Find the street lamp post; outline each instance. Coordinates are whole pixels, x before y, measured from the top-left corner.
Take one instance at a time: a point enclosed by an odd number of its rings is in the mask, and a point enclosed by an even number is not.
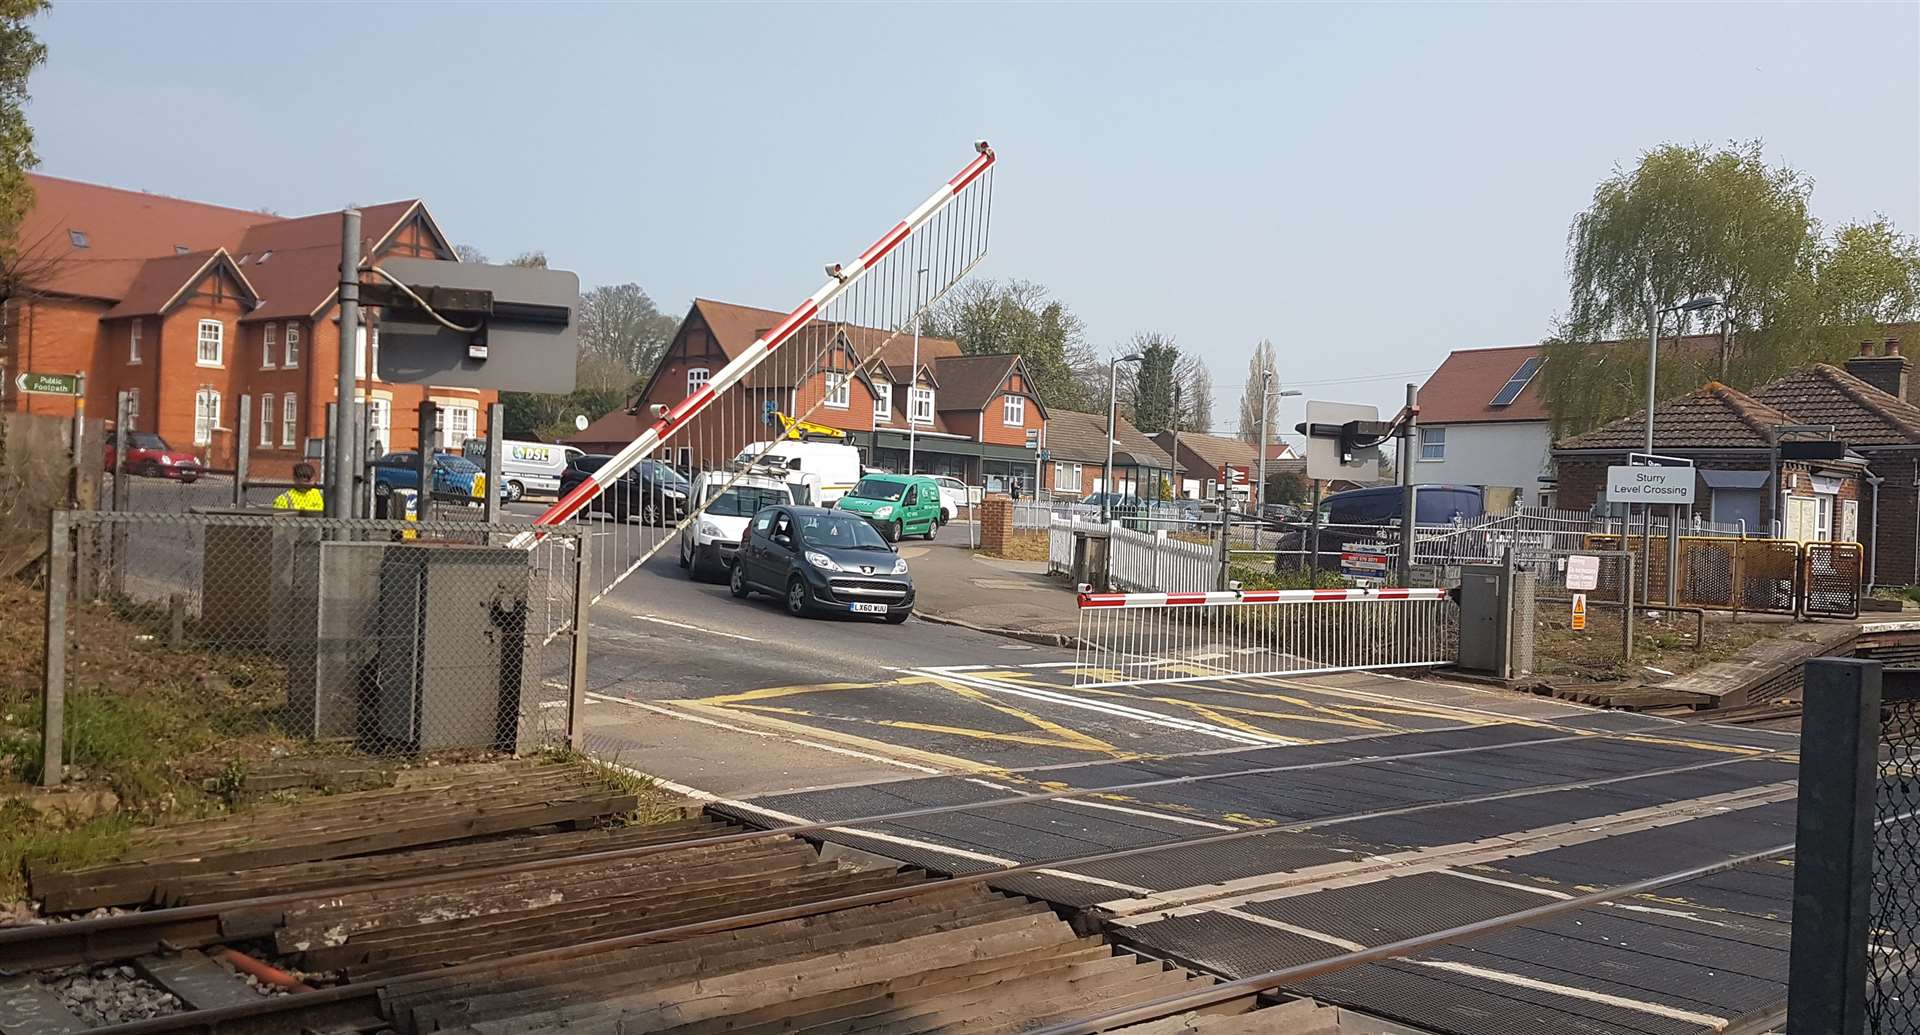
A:
[[[1649,349],[1645,417],[1644,452],[1650,456],[1655,452],[1654,412],[1657,401],[1657,355],[1661,319],[1666,313],[1702,311],[1723,304],[1718,297],[1710,295],[1696,296],[1680,304],[1660,308],[1650,281],[1647,292],[1649,331]],[[1669,507],[1667,584],[1667,605],[1672,606],[1677,584],[1678,536],[1678,505]],[[1643,544],[1641,572],[1641,603],[1649,602],[1652,505],[1646,504],[1643,513]]]
[[[1273,372],[1269,368],[1262,371],[1262,398],[1260,418],[1259,451],[1257,460],[1258,482],[1255,491],[1254,519],[1256,524],[1263,519],[1265,507],[1266,471],[1267,455],[1270,449],[1269,415],[1274,398],[1291,397],[1302,394],[1297,390],[1273,390],[1269,387]]]
[[[1169,452],[1172,469],[1174,496],[1175,500],[1184,499],[1184,483],[1178,451],[1178,441],[1181,419],[1182,386],[1177,383],[1173,387],[1173,418],[1171,426],[1172,441]]]
[[[915,474],[916,421],[915,408],[918,389],[918,357],[922,325],[921,303],[923,278],[929,271],[928,266],[916,270],[912,353],[908,400],[909,455],[906,474]]]
[[[1113,471],[1115,439],[1117,427],[1117,366],[1123,362],[1138,362],[1143,358],[1139,353],[1134,353],[1114,358],[1110,361],[1109,396],[1106,430],[1107,442],[1105,466],[1103,470],[1101,517],[1103,524],[1111,522],[1112,507],[1115,480]]]

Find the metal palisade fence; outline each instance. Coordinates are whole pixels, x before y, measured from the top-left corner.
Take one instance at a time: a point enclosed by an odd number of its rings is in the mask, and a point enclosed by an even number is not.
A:
[[[533,526],[468,522],[426,523],[321,518],[294,514],[154,514],[61,511],[50,520],[43,781],[58,782],[67,705],[90,690],[89,650],[156,651],[195,671],[205,693],[230,692],[287,737],[374,754],[417,754],[448,750],[522,751],[578,743],[585,656],[581,586],[589,545],[576,526],[547,527],[530,547],[508,545]]]

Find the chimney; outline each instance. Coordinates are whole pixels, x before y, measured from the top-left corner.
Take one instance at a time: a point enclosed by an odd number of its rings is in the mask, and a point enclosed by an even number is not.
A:
[[[1904,400],[1907,396],[1909,361],[1901,354],[1898,339],[1885,339],[1881,355],[1873,355],[1873,341],[1862,341],[1859,355],[1847,361],[1845,365],[1848,372],[1879,389]]]

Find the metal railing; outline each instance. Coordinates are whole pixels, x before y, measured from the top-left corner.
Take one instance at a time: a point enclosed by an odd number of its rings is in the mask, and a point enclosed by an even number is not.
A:
[[[1820,657],[1807,664],[1799,775],[1787,1035],[1909,1035],[1920,1032],[1920,854],[1920,669],[1883,668],[1881,662]]]
[[[1204,592],[1221,585],[1221,561],[1216,545],[1176,538],[1167,530],[1144,532],[1129,529],[1119,520],[1106,525],[1091,519],[1055,517],[1047,527],[1049,549],[1048,564],[1050,573],[1072,572],[1076,539],[1090,536],[1103,541],[1107,552],[1101,573],[1114,588],[1146,592]]]
[[[1090,687],[1201,682],[1219,679],[1292,675],[1368,669],[1426,668],[1455,663],[1459,653],[1458,607],[1444,589],[1388,589],[1372,590],[1237,590],[1185,593],[1094,593],[1083,590],[1079,597],[1079,633],[1074,676],[1076,686]]]
[[[56,511],[50,519],[42,731],[42,782],[60,781],[71,661],[106,637],[114,651],[158,652],[151,665],[197,665],[245,688],[247,714],[290,738],[343,743],[368,754],[407,754],[456,749],[522,751],[577,742],[585,659],[582,582],[590,549],[578,526],[545,527],[529,548],[508,545],[532,525],[331,519],[293,512],[206,514]],[[90,678],[73,687],[83,695],[99,693]]]

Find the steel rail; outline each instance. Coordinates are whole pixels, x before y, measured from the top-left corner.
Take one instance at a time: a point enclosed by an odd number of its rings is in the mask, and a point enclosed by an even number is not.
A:
[[[1157,852],[1282,833],[1302,832],[1365,820],[1599,786],[1736,764],[1743,759],[1730,759],[1554,785],[1328,817],[1279,827],[1255,828],[1138,847],[997,868],[906,885],[587,941],[498,959],[476,961],[415,973],[266,999],[257,1004],[166,1016],[97,1030],[100,1035],[149,1035],[187,1030],[233,1032],[226,1025],[267,1014],[356,1003],[377,998],[383,990],[401,984],[480,975],[542,963],[559,962],[731,930],[805,918],[991,882],[1010,876],[1140,856]],[[1567,902],[1554,902],[1544,914],[1537,908],[1508,915],[1514,924],[1569,907]],[[1490,929],[1506,918],[1496,918],[1445,931]],[[1379,951],[1371,950],[1328,958],[1339,962]],[[1166,997],[1145,1006],[1169,1003],[1184,997]],[[1242,990],[1201,1006],[1247,994]],[[1370,956],[1332,969],[1372,961]]]
[[[1641,737],[1713,722],[1662,722],[1643,729],[1577,733],[1502,743],[1245,768],[1223,772],[1160,778],[1095,787],[1045,791],[961,804],[929,806],[853,818],[784,825],[674,841],[364,883],[356,883],[159,909],[39,926],[0,929],[0,969],[69,963],[130,957],[157,950],[162,944],[205,945],[220,939],[222,916],[377,889],[398,890],[515,873],[528,873],[637,858],[693,847],[713,847],[774,837],[849,832],[848,828],[1094,795],[1203,783],[1217,780],[1486,753],[1573,742],[1589,743]],[[1705,764],[1715,767],[1797,753],[1797,747],[1750,753]],[[1577,787],[1564,784],[1517,788],[1495,793],[1499,797]],[[1281,832],[1289,827],[1266,827],[1253,832]],[[1447,799],[1447,804],[1493,799]],[[1665,772],[1654,770],[1613,779]]]

